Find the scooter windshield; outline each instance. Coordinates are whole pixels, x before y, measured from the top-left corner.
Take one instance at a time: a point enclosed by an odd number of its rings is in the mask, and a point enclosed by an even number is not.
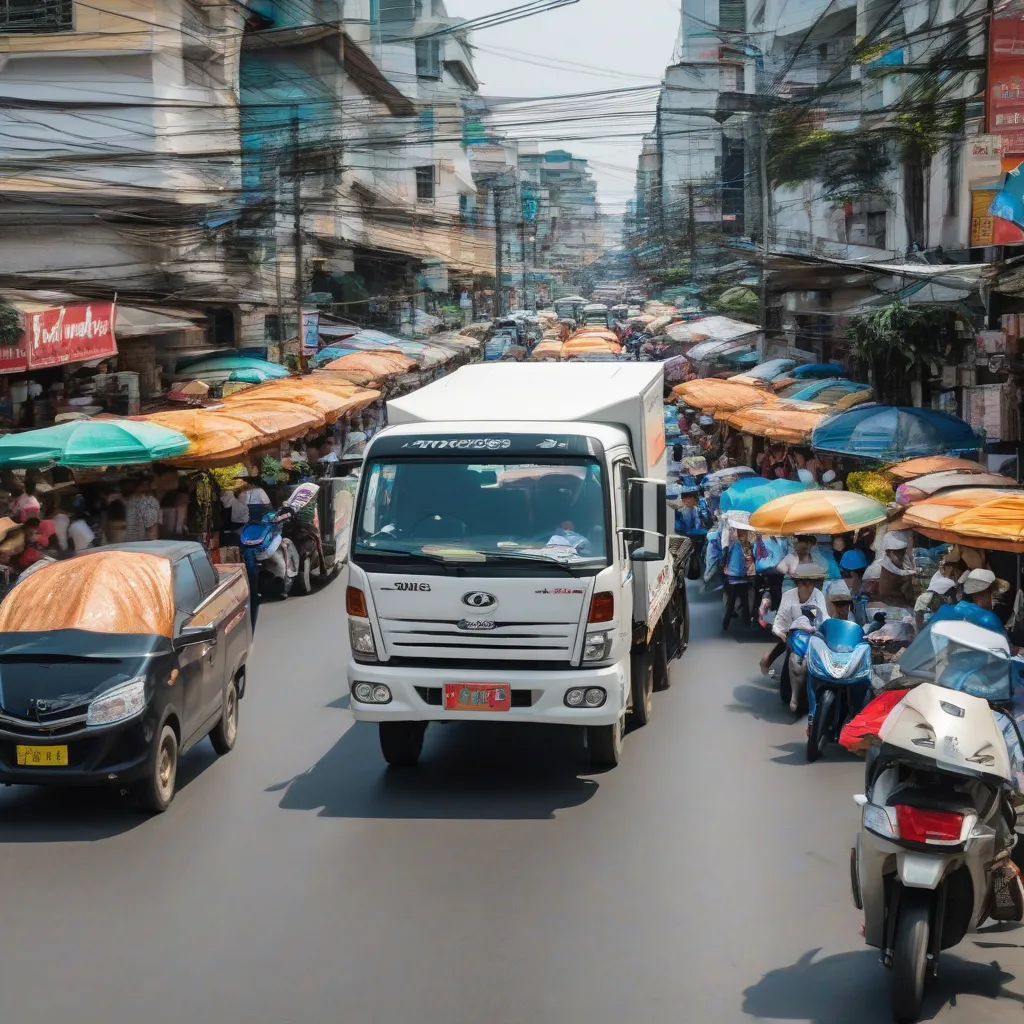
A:
[[[992,703],[1003,703],[1011,700],[1013,671],[1008,643],[1004,635],[964,621],[944,620],[927,626],[899,659],[893,683],[899,678],[911,685],[920,682],[931,682],[943,687],[985,699]]]

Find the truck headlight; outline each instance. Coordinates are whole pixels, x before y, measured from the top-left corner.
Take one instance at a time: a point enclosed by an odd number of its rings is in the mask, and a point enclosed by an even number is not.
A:
[[[366,658],[376,658],[376,648],[369,620],[349,617],[348,622],[349,626],[350,646],[354,655]]]
[[[607,658],[612,645],[613,633],[609,631],[600,631],[586,634],[583,652],[583,660],[586,662],[603,660]]]
[[[145,690],[146,676],[138,676],[109,690],[90,703],[87,712],[87,726],[104,726],[127,720],[142,713],[146,703]]]

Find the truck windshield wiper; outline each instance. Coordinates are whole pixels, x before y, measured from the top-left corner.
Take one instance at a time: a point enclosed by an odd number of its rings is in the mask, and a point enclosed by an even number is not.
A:
[[[565,561],[542,555],[526,552],[485,551],[480,553],[486,555],[487,559],[511,563],[521,562],[539,563],[561,569],[569,575],[578,578],[578,574],[574,570],[573,565]]]
[[[419,560],[446,565],[452,565],[452,560],[439,555],[418,551],[388,547],[371,547],[363,545],[357,545],[356,550],[358,554],[405,558],[411,560]]]

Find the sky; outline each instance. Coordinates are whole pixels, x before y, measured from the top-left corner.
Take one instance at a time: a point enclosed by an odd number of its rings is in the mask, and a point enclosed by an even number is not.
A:
[[[672,56],[680,20],[680,0],[581,0],[566,7],[473,34],[476,71],[483,95],[512,98],[546,97],[624,89],[647,90],[578,99],[560,99],[502,108],[497,122],[507,135],[536,140],[541,149],[563,148],[588,159],[599,188],[599,200],[606,213],[620,213],[625,202],[633,196],[636,164],[644,132],[651,131],[658,84]],[[446,0],[448,15],[470,19],[519,6],[524,0]]]

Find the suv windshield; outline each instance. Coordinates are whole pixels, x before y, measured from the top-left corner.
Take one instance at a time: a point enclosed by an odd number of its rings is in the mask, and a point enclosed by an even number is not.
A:
[[[587,461],[504,462],[468,463],[449,460],[416,458],[373,461],[368,467],[357,520],[356,556],[402,552],[436,557],[446,562],[510,561],[506,556],[520,552],[538,561],[556,561],[571,565],[602,566],[608,564],[608,535],[601,464]]]

